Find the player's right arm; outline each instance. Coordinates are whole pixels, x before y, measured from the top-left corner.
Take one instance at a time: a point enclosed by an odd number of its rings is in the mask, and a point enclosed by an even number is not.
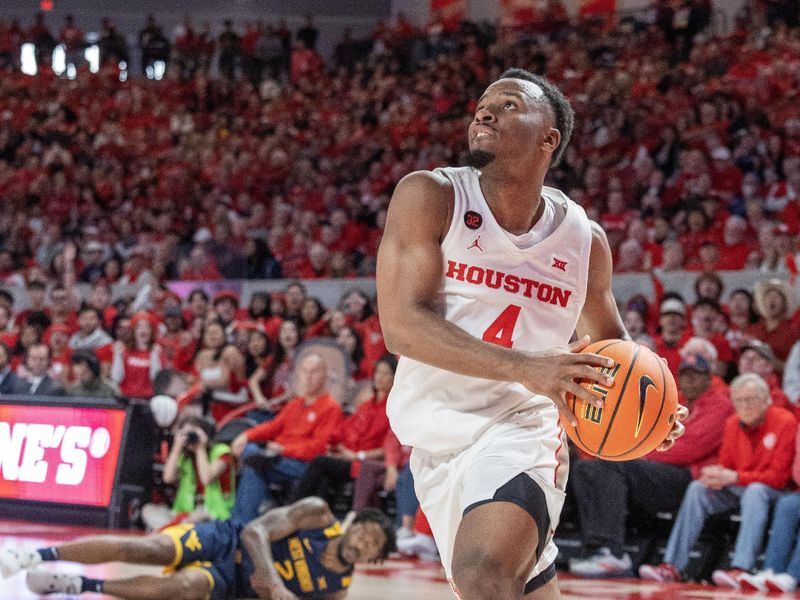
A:
[[[566,406],[565,395],[570,392],[593,404],[598,404],[600,400],[575,382],[578,378],[609,385],[608,378],[593,367],[613,364],[612,360],[593,354],[577,354],[589,341],[585,338],[568,346],[535,353],[517,351],[479,340],[445,319],[436,309],[437,293],[442,283],[443,259],[440,245],[452,220],[453,189],[446,177],[431,172],[419,171],[408,175],[400,181],[390,203],[385,230],[378,254],[377,271],[377,288],[380,320],[387,348],[391,351],[442,369],[469,376],[495,380],[520,382],[533,392],[550,397],[566,417],[574,424],[575,418]]]
[[[284,538],[301,529],[316,529],[329,526],[336,520],[326,502],[319,497],[308,497],[288,506],[273,509],[248,524],[242,531],[241,540],[254,566],[254,572],[251,578],[251,585],[261,598],[268,600],[296,600],[296,596],[286,588],[273,563],[271,542]]]

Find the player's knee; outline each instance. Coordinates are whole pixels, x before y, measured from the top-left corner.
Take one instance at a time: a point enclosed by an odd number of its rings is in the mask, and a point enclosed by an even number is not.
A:
[[[520,596],[526,582],[524,574],[518,573],[519,569],[509,561],[499,557],[487,554],[480,549],[475,549],[454,559],[452,567],[454,581],[464,597],[477,600],[496,600],[500,598],[515,598],[511,590],[519,590]]]

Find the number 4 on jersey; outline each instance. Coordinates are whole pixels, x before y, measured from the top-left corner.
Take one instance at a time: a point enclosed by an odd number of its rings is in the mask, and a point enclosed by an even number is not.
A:
[[[508,305],[497,318],[485,331],[481,340],[509,348],[513,347],[513,333],[522,307],[515,305]]]

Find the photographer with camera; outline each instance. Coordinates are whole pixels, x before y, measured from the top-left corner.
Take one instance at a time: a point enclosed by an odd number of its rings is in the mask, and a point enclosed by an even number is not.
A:
[[[224,520],[229,518],[235,495],[235,472],[233,456],[229,444],[211,442],[215,428],[213,420],[185,414],[177,423],[173,442],[163,470],[163,483],[177,486],[172,508],[163,505],[149,504],[143,508],[142,517],[148,530],[159,529],[167,524],[182,523],[194,523],[209,520]]]

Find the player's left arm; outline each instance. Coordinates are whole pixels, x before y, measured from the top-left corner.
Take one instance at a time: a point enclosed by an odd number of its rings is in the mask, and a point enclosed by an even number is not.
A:
[[[609,339],[631,339],[626,331],[613,294],[612,283],[613,264],[611,250],[605,233],[598,223],[591,221],[592,236],[587,283],[586,298],[576,329],[578,339],[588,335],[593,342]]]
[[[592,239],[586,298],[583,309],[575,331],[580,339],[587,334],[593,342],[609,339],[631,339],[624,326],[613,293],[612,282],[613,264],[611,251],[605,233],[597,223],[591,221]],[[665,451],[674,445],[675,440],[684,434],[685,428],[681,421],[688,416],[688,408],[679,405],[676,421],[666,439],[657,449]]]
[[[284,538],[301,529],[316,529],[330,526],[336,519],[325,501],[316,497],[308,497],[288,506],[273,509],[248,524],[242,531],[241,540],[254,566],[254,571],[251,581],[252,588],[263,598],[269,599],[291,597],[273,563],[271,542]]]

